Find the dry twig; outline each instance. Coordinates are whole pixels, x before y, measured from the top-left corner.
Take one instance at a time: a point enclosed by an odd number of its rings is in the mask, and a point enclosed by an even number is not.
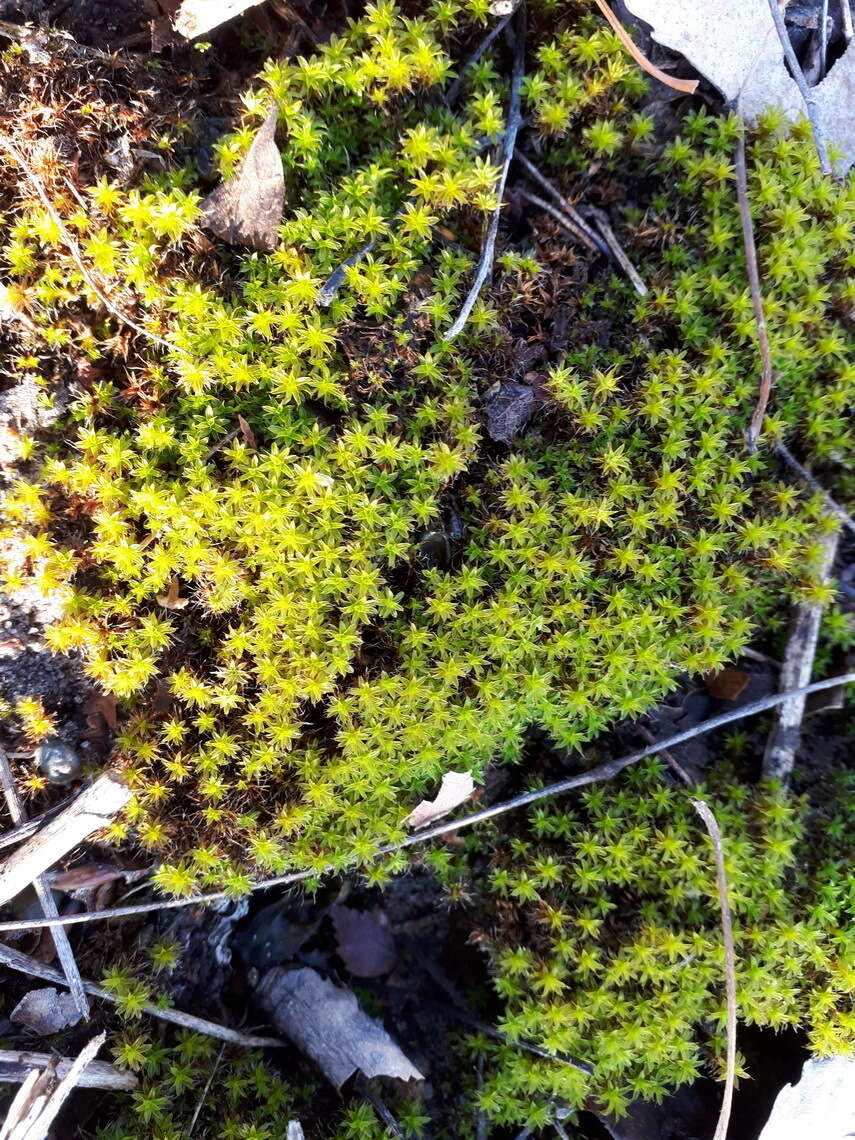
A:
[[[761,432],[773,382],[772,364],[760,281],[756,246],[748,196],[746,157],[745,126],[740,118],[734,164],[738,205],[740,214],[747,275],[757,331],[761,368],[761,377],[758,398],[746,435],[749,450],[753,455]]]
[[[597,248],[607,257],[611,255],[609,247],[603,240],[588,224],[575,208],[572,202],[558,190],[554,183],[545,176],[534,163],[529,160],[523,153],[518,151],[515,155],[515,160],[533,180],[537,182],[543,190],[547,192],[557,205],[562,215],[568,217],[587,238],[591,246]]]
[[[142,1011],[159,1019],[207,1036],[248,1048],[279,1047],[284,1044],[280,1039],[246,1034],[182,1011],[150,1004],[142,1006]],[[0,942],[0,964],[24,974],[54,983],[66,984],[62,972]],[[117,997],[95,983],[84,980],[83,985],[89,995],[117,1004]]]
[[[0,835],[0,849],[15,845],[32,836],[70,804],[74,800],[71,796],[36,816]],[[27,752],[27,757],[33,754]]]
[[[595,0],[596,4],[607,21],[626,49],[639,66],[648,74],[670,88],[686,94],[694,94],[699,84],[699,80],[685,80],[673,77],[664,72],[651,62],[641,51],[630,37],[605,0]]]
[[[81,977],[67,933],[63,927],[56,927],[51,932],[60,963],[76,1007],[82,1019],[89,1019],[90,1011]],[[0,745],[0,775],[9,812],[14,824],[20,825],[26,822],[26,813],[17,790],[13,774],[4,749]],[[59,917],[59,911],[53,894],[43,875],[38,874],[32,882],[43,913],[48,917]]]
[[[855,521],[831,496],[809,471],[797,460],[783,443],[779,441],[773,445],[775,453],[809,486],[823,496],[825,503],[847,529],[855,534]]]
[[[802,602],[794,607],[786,650],[780,676],[781,689],[796,689],[808,684],[812,672],[824,606],[820,603]],[[786,784],[791,774],[801,737],[801,728],[805,707],[805,697],[801,695],[792,697],[778,705],[765,749],[763,761],[763,776],[768,779],[774,779]],[[839,530],[823,537],[823,550],[819,573],[823,582],[827,583],[831,575],[839,538]]]
[[[0,146],[19,167],[32,187],[42,204],[61,233],[63,240],[85,283],[104,306],[116,319],[140,335],[159,346],[169,350],[189,355],[185,349],[162,338],[138,324],[111,301],[88,268],[77,244],[55,207],[40,179],[13,141],[7,137],[0,135]]]
[[[378,858],[463,829],[576,788],[611,779],[627,768],[662,751],[741,719],[768,711],[795,696],[804,696],[855,682],[855,672],[847,672],[806,686],[802,689],[779,692],[725,712],[629,755],[605,763],[569,778],[517,796],[492,806],[451,821],[444,821],[377,850]],[[59,925],[70,925],[128,917],[192,905],[202,905],[232,897],[227,892],[219,891],[180,898],[106,909],[100,912],[62,916],[58,919],[14,920],[0,923],[0,932],[37,929]],[[329,864],[320,870],[294,872],[253,883],[250,892],[294,884],[326,873],[342,871],[342,866]],[[57,980],[52,974],[49,980]]]
[[[133,794],[118,774],[106,772],[100,776],[74,799],[65,810],[54,818],[13,853],[0,868],[0,903],[6,902],[27,887],[77,845],[112,821],[128,802]]]
[[[539,209],[547,213],[564,229],[591,251],[595,251],[597,248],[585,232],[566,214],[542,198],[522,188],[519,192],[522,198]]]
[[[498,21],[490,30],[478,46],[460,67],[457,76],[448,88],[443,98],[445,105],[451,107],[456,103],[460,93],[463,77],[470,68],[475,65],[507,25],[514,15],[513,10]]]
[[[496,186],[496,205],[488,225],[481,254],[479,258],[473,283],[456,320],[444,335],[443,340],[448,341],[455,339],[465,326],[482,288],[492,269],[506,183],[515,148],[517,135],[522,122],[521,109],[521,96],[525,56],[525,9],[521,5],[515,12],[514,58],[507,124],[504,137],[502,169]]]
[[[608,219],[604,212],[592,206],[588,211],[593,217],[603,237],[615,259],[621,267],[638,294],[643,297],[647,295],[648,290],[640,275],[621,246],[609,223]]]
[[[707,829],[714,851],[725,957],[727,1022],[726,1027],[727,1045],[725,1086],[720,1113],[713,1140],[725,1140],[730,1118],[735,1077],[736,1055],[737,1008],[735,952],[722,837],[715,815],[703,800],[692,798],[692,803]]]
[[[58,1058],[53,1054],[12,1050],[0,1050],[0,1083],[18,1083],[27,1079],[29,1072],[34,1069],[44,1070],[52,1063],[56,1063],[56,1075],[61,1079],[67,1075],[74,1059]],[[121,1070],[106,1062],[92,1061],[81,1074],[77,1082],[77,1088],[96,1088],[109,1091],[133,1091],[138,1085],[137,1079],[133,1073]]]
[[[819,109],[811,89],[807,83],[791,42],[785,24],[783,15],[778,0],[768,0],[771,13],[784,55],[791,74],[798,87],[806,108],[823,174],[832,174],[832,169],[827,150],[825,138],[820,119]]]
[[[79,1083],[82,1075],[105,1041],[106,1033],[102,1032],[90,1041],[70,1064],[64,1076],[58,1080],[55,1065],[49,1065],[42,1071],[34,1070],[25,1078],[9,1109],[5,1120],[0,1130],[0,1140],[44,1140],[49,1135],[52,1124],[66,1099]]]

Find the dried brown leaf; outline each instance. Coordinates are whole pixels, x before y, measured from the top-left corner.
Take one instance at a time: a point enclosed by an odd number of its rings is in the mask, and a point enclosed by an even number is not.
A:
[[[179,580],[177,576],[173,576],[171,580],[166,594],[157,596],[157,603],[170,610],[183,610],[189,603],[189,599],[179,597],[180,589]]]
[[[734,700],[743,692],[750,682],[750,675],[742,670],[732,666],[727,666],[717,673],[705,676],[705,685],[709,694],[715,699],[726,700]]]
[[[471,798],[475,790],[475,784],[471,773],[463,773],[451,771],[445,774],[436,797],[432,800],[422,800],[404,821],[411,829],[419,829],[440,818]]]
[[[228,242],[264,252],[271,252],[278,244],[278,229],[284,206],[284,174],[281,156],[275,141],[278,107],[274,103],[249,148],[237,175],[220,186],[204,199],[200,208],[207,228]]]
[[[73,996],[69,993],[59,991],[53,987],[30,990],[14,1008],[9,1016],[12,1021],[27,1028],[32,1032],[40,1036],[47,1036],[77,1024],[81,1021],[82,1015],[76,1006]]]
[[[372,911],[360,911],[342,904],[332,904],[330,911],[336,935],[338,953],[350,973],[357,977],[369,978],[383,976],[393,969],[397,960],[394,938],[389,928],[388,918],[383,910],[375,907]]]

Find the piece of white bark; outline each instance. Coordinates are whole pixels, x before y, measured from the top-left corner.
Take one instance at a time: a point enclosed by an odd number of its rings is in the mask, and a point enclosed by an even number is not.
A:
[[[11,855],[0,868],[0,904],[4,903],[32,884],[37,877],[46,871],[80,843],[109,824],[129,801],[133,794],[118,774],[106,773],[99,777],[62,812]]]
[[[184,0],[172,22],[175,30],[186,39],[193,39],[215,28],[261,2],[261,0]]]
[[[102,1032],[88,1043],[77,1057],[69,1061],[65,1073],[60,1075],[57,1060],[49,1058],[45,1068],[28,1076],[12,1103],[0,1131],[0,1140],[46,1140],[52,1124],[65,1101],[82,1079],[83,1075],[106,1039],[106,1033]]]

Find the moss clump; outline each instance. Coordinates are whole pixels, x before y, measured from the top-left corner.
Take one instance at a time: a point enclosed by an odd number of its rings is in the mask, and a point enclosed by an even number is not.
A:
[[[494,912],[505,916],[488,943],[505,1012],[498,1025],[509,1037],[590,1062],[594,1075],[504,1046],[489,1046],[494,1062],[483,1090],[482,1107],[499,1123],[545,1124],[558,1104],[581,1109],[589,1098],[606,1112],[620,1116],[631,1099],[660,1099],[676,1086],[693,1080],[705,1068],[721,1076],[725,1051],[724,966],[713,854],[686,792],[663,783],[663,766],[651,760],[620,779],[619,785],[589,789],[572,809],[554,803],[532,811],[525,833],[496,845],[490,881]],[[723,833],[736,947],[738,1007],[741,1021],[758,1026],[806,1028],[811,1050],[819,1056],[845,1053],[855,1048],[855,1014],[852,1003],[855,900],[844,870],[852,854],[845,823],[855,805],[855,781],[835,786],[833,818],[812,818],[805,805],[772,788],[749,791],[722,772],[713,785],[697,791],[713,807]]]
[[[90,676],[124,703],[117,752],[138,795],[114,838],[134,837],[164,857],[158,884],[178,894],[213,882],[241,892],[248,875],[364,859],[399,835],[405,802],[450,767],[481,768],[492,756],[516,757],[527,726],[541,723],[564,745],[577,746],[616,717],[641,712],[669,688],[679,670],[712,670],[737,651],[784,574],[794,588],[815,591],[809,568],[822,509],[772,481],[766,459],[746,456],[740,435],[754,394],[753,331],[735,234],[728,154],[733,124],[696,116],[662,168],[686,178],[675,215],[665,196],[652,207],[651,224],[665,246],[651,297],[638,303],[619,281],[592,288],[586,302],[616,316],[609,349],[577,348],[551,372],[541,430],[502,455],[482,438],[478,403],[509,335],[484,299],[458,342],[443,341],[468,282],[471,258],[440,245],[439,219],[463,235],[492,203],[495,171],[481,144],[501,131],[506,92],[489,58],[469,74],[456,112],[434,99],[453,66],[444,34],[466,11],[446,2],[416,21],[382,3],[307,60],[269,65],[247,103],[246,125],[219,148],[225,173],[233,168],[272,97],[280,110],[288,204],[277,251],[227,260],[233,288],[200,284],[212,265],[191,252],[198,199],[191,170],[174,171],[127,192],[103,180],[89,190],[90,211],[68,206],[65,221],[116,301],[176,347],[159,355],[142,343],[123,384],[92,382],[81,396],[36,485],[22,480],[4,506],[32,574],[45,589],[69,583],[68,613],[50,634],[55,650],[81,652]],[[840,236],[851,225],[852,189],[822,181],[808,145],[769,129],[756,141],[754,178],[778,381],[772,430],[802,430],[824,457],[852,453],[844,411],[853,397],[853,370],[842,358],[852,339],[838,318],[851,259]],[[630,102],[640,79],[611,36],[571,13],[558,47],[535,48],[542,67],[527,84],[532,115],[556,99],[588,129],[583,147],[606,164],[629,160],[644,129]],[[79,298],[98,308],[52,221],[39,208],[25,208],[11,225],[5,253],[11,302],[26,307],[51,346],[81,348],[94,359],[116,347],[113,329],[79,328],[66,317]],[[463,532],[450,567],[428,569],[419,559],[419,536],[446,523],[453,504]],[[316,302],[324,281],[367,240],[376,239],[326,308]],[[79,533],[66,542],[69,515]]]

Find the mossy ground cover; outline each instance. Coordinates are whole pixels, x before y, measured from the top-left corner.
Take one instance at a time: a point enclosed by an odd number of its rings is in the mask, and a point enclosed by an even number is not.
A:
[[[277,108],[287,199],[276,250],[267,255],[214,246],[200,235],[199,202],[206,188],[177,126],[160,144],[165,169],[125,185],[100,173],[69,192],[57,162],[38,165],[63,225],[21,184],[10,196],[3,237],[4,303],[28,321],[30,344],[10,367],[39,377],[55,359],[83,361],[61,434],[20,444],[30,472],[5,496],[5,535],[19,552],[6,581],[67,593],[66,615],[48,634],[56,652],[80,654],[90,679],[120,703],[114,755],[137,795],[110,837],[158,859],[157,886],[175,895],[218,885],[240,895],[253,877],[362,861],[379,880],[405,860],[369,865],[376,848],[402,837],[406,811],[448,771],[519,761],[527,731],[541,727],[559,747],[576,751],[617,720],[642,714],[687,674],[715,672],[788,600],[832,597],[815,572],[822,537],[835,525],[822,503],[785,479],[768,443],[779,436],[820,469],[845,501],[851,491],[853,186],[823,178],[807,132],[768,116],[749,137],[749,181],[776,381],[760,451],[750,455],[743,436],[757,394],[757,346],[732,175],[736,120],[700,110],[685,114],[680,135],[662,147],[641,107],[646,83],[613,34],[581,6],[532,5],[523,96],[527,147],[558,182],[612,205],[635,185],[617,219],[650,288],[643,299],[605,264],[565,251],[575,317],[563,348],[539,354],[537,417],[509,446],[488,438],[483,401],[521,337],[536,342],[549,311],[543,293],[556,276],[549,240],[524,249],[526,224],[512,200],[496,273],[459,339],[445,340],[468,288],[484,217],[495,207],[496,155],[508,108],[507,48],[500,39],[466,75],[454,107],[443,100],[457,65],[486,26],[486,5],[441,0],[418,14],[378,3],[305,58],[269,62],[243,96],[243,119],[216,147],[221,175],[233,174],[271,104]],[[594,844],[576,861],[596,902],[569,917],[557,895],[564,864],[521,838],[494,888],[547,921],[542,954],[514,963],[496,939],[495,959],[510,1026],[597,1060],[596,1094],[610,1110],[691,1078],[700,1064],[697,1024],[709,1021],[709,1055],[719,1054],[720,984],[709,865],[688,842],[685,803],[666,790],[628,785],[616,825],[608,793],[585,800],[588,822],[559,810],[535,818],[535,838]],[[818,1049],[850,1040],[849,1014],[838,1010],[841,910],[822,906],[792,861],[798,811],[771,791],[748,799],[736,782],[721,788],[719,807],[732,826],[734,871],[745,879],[745,944],[775,926],[775,966],[743,977],[754,1021],[812,1024]],[[500,1055],[483,1097],[496,1120],[526,1120],[560,1097],[576,1106],[591,1090],[577,1076]],[[633,1022],[622,974],[630,957],[668,975],[645,1007],[656,1029]],[[111,301],[150,334],[136,335],[109,316],[69,250],[67,232]],[[672,1002],[674,946],[697,957],[689,986]],[[645,855],[653,834],[675,855],[673,882]],[[448,534],[448,559],[430,566],[422,542],[429,531]],[[636,838],[617,854],[590,834],[624,827]],[[613,954],[597,991],[577,959]],[[614,931],[607,914],[631,882],[637,897]],[[24,707],[31,736],[50,729],[37,706]],[[774,889],[749,873],[758,858],[769,860]],[[320,304],[326,282],[345,263],[342,285]],[[786,973],[807,979],[811,993],[776,983]],[[665,1037],[661,1056],[651,1052],[647,1031]],[[614,1045],[632,1021],[635,1045]]]

